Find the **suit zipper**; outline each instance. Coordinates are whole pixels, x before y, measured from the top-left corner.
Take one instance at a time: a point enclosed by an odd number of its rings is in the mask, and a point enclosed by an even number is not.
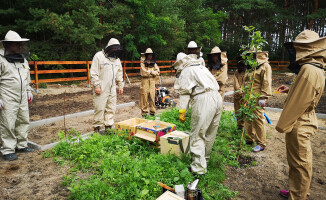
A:
[[[16,69],[18,69],[19,77],[20,77],[21,87],[21,95],[20,104],[22,101],[22,80],[19,68]],[[17,67],[16,64],[14,65]]]
[[[114,76],[115,76],[114,71],[114,65],[112,63],[112,72],[113,74],[111,87],[110,91],[111,91],[113,86],[114,80],[115,79]]]

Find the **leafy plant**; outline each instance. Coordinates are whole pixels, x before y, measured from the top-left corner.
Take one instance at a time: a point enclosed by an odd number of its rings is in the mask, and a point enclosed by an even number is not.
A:
[[[248,45],[241,47],[240,51],[242,51],[242,57],[245,61],[245,65],[250,66],[246,71],[244,76],[249,76],[249,81],[245,83],[246,84],[241,86],[241,90],[243,97],[241,100],[242,103],[239,110],[237,115],[241,119],[246,122],[250,122],[257,117],[253,112],[257,109],[261,107],[257,106],[257,101],[261,95],[258,93],[253,93],[253,87],[255,79],[256,72],[258,64],[256,58],[253,56],[263,49],[261,48],[268,42],[264,39],[263,39],[260,31],[254,31],[256,27],[250,26],[244,26],[245,31],[249,32],[250,41]],[[243,126],[242,132],[239,149],[240,152],[243,141],[243,137],[245,133],[245,130]]]
[[[127,134],[120,133],[117,136],[113,131],[109,131],[106,135],[95,134],[87,140],[82,140],[79,136],[78,132],[72,131],[65,135],[64,132],[60,133],[61,142],[50,151],[43,153],[44,157],[53,156],[55,162],[59,164],[65,163],[71,165],[71,169],[63,178],[63,185],[68,187],[71,192],[69,199],[156,199],[161,193],[161,188],[156,182],[162,182],[170,186],[181,184],[186,185],[195,179],[188,170],[191,161],[189,156],[183,156],[181,159],[173,155],[161,155],[158,149],[151,147],[150,143],[138,139],[134,137],[128,138]],[[223,112],[220,123],[220,127],[215,142],[208,165],[208,173],[200,179],[199,187],[204,192],[204,199],[229,199],[235,196],[236,192],[231,191],[222,184],[225,179],[225,165],[240,167],[236,159],[237,145],[240,140],[240,136],[237,132],[236,123],[232,112]],[[191,130],[190,117],[187,117],[187,121],[183,124],[179,122],[178,115],[178,109],[173,108],[160,113],[160,120],[177,124],[177,130]]]

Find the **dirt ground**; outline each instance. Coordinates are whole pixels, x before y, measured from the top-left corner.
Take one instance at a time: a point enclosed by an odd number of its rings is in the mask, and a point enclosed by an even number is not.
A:
[[[91,89],[87,87],[86,82],[79,85],[71,85],[71,86],[55,84],[49,85],[47,89],[40,89],[39,94],[35,95],[33,102],[30,106],[30,119],[33,121],[58,116],[63,116],[64,113],[69,114],[93,109],[93,98]],[[118,95],[117,100],[117,104],[132,102],[136,102],[136,106],[121,109],[117,109],[115,117],[115,122],[123,121],[132,117],[141,117],[141,113],[139,107],[139,94],[140,82],[138,78],[133,78],[131,81],[132,86],[126,83],[123,95]],[[41,145],[43,145],[58,141],[58,132],[64,130],[64,121],[63,120],[31,129],[28,136],[29,140]],[[76,130],[83,134],[87,133],[93,130],[92,126],[93,120],[93,115],[78,117],[66,120],[66,127],[67,131],[72,130]],[[164,77],[163,87],[167,87],[171,89],[173,86],[174,78],[169,77]],[[159,85],[159,80],[157,80],[157,85]],[[63,99],[65,95],[66,99]]]
[[[18,154],[19,158],[17,161],[7,162],[0,158],[0,199],[64,199],[69,195],[69,191],[61,185],[62,181],[62,176],[68,172],[69,168],[57,166],[50,158],[42,158],[41,152],[35,152],[30,154]],[[264,152],[256,154],[250,154],[251,158],[257,160],[257,166],[239,169],[229,167],[227,173],[227,179],[224,184],[232,189],[240,192],[236,199],[281,199],[278,195],[279,189],[288,189],[287,184],[288,167],[286,159],[285,148],[284,135],[276,132],[273,125],[267,128],[267,139],[268,145]],[[64,97],[63,91],[66,91],[65,114],[72,113],[93,109],[92,96],[91,89],[87,88],[86,82],[79,85],[73,86],[51,84],[47,89],[40,89],[40,93],[34,96],[34,100],[30,107],[30,113],[31,121],[57,116],[63,115],[64,111],[63,107]],[[311,200],[326,199],[326,131],[319,131],[312,139],[312,145],[314,158],[313,169],[313,178],[311,188]],[[58,131],[63,129],[63,121],[36,128],[31,130],[29,136],[29,140],[42,144],[46,144],[57,140],[57,135]],[[127,83],[124,90],[125,94],[118,96],[118,104],[134,101],[139,101],[139,79],[132,78],[131,81],[133,85],[131,88]],[[92,115],[68,120],[66,126],[70,129],[74,128],[84,133],[91,131]],[[133,117],[140,117],[140,109],[136,106],[118,110],[115,120],[119,121]],[[289,84],[290,78],[286,76],[274,75],[273,90],[279,85],[284,84]],[[269,101],[269,106],[277,107],[281,108],[285,95],[272,97]],[[168,77],[163,77],[163,86],[169,87],[175,99],[178,95],[174,94],[172,89],[174,78]],[[318,106],[317,112],[326,113],[326,99],[325,92]],[[267,112],[267,115],[272,119],[274,124],[279,117],[279,113]],[[233,90],[233,76],[230,74],[227,86],[227,91]],[[319,126],[326,127],[326,121],[319,120]],[[226,97],[226,101],[232,102],[232,96]],[[225,109],[232,110],[232,106],[225,106]]]
[[[64,129],[64,121],[60,119],[60,121],[38,127],[31,129],[28,136],[30,140],[40,145],[43,145],[59,141],[58,132],[63,131]],[[83,134],[93,131],[92,122],[93,124],[93,115],[87,115],[89,116],[78,117],[74,117],[73,120],[71,119],[66,120],[67,131],[75,130]],[[117,109],[115,117],[115,122],[126,120],[132,117],[140,117],[141,119],[141,114],[140,110],[138,106],[132,106],[134,107],[129,107],[121,109]]]
[[[257,161],[257,166],[246,168],[235,168],[229,167],[227,171],[227,178],[224,184],[232,190],[237,190],[239,194],[236,199],[246,200],[257,199],[271,200],[284,199],[279,194],[280,189],[288,189],[288,166],[286,157],[285,140],[284,134],[278,133],[275,129],[275,125],[280,113],[266,112],[272,121],[272,125],[267,125],[267,146],[264,151],[257,153],[250,153],[251,158]],[[311,138],[311,143],[313,154],[313,176],[311,186],[311,193],[310,200],[317,200],[326,199],[326,131],[320,129],[317,134]],[[319,119],[319,126],[326,127],[326,120]],[[225,106],[225,110],[233,110],[232,106]]]
[[[27,200],[31,199],[35,200],[54,199],[64,199],[70,194],[67,188],[62,186],[62,176],[68,172],[68,167],[61,167],[54,163],[51,158],[42,158],[41,152],[36,152],[32,153],[26,154],[21,153],[16,155],[20,158],[16,161],[8,162],[3,160],[1,155],[0,162],[0,200]]]

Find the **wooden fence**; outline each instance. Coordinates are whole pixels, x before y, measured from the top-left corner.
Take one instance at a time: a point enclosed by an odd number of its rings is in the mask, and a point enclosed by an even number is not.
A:
[[[29,63],[31,67],[30,73],[36,77],[30,82],[36,84],[36,90],[38,93],[39,85],[40,83],[61,82],[72,81],[76,81],[87,80],[89,88],[90,86],[90,66],[92,63],[92,61],[30,61]],[[140,61],[122,61],[123,69],[123,75],[125,80],[127,75],[129,77],[136,76],[140,76]],[[168,73],[172,76],[175,71],[172,67],[172,64],[176,61],[170,60],[166,61],[158,60],[157,62],[160,68],[161,74]],[[40,70],[37,68],[41,65],[75,65],[84,66],[83,68],[75,69],[58,69],[54,70],[50,69],[50,70],[46,69]],[[73,77],[65,78],[51,78],[47,79],[38,77],[41,74],[62,74],[64,73],[83,73],[84,76]],[[287,67],[289,63],[288,61],[269,61],[274,71],[287,71]],[[228,65],[230,70],[236,69],[236,60],[229,60]],[[129,66],[132,64],[134,66]]]

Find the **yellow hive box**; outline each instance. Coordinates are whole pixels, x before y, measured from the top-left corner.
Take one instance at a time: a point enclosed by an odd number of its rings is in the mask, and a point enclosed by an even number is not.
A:
[[[132,118],[130,119],[115,123],[115,128],[116,132],[121,131],[125,131],[130,135],[128,136],[132,136],[136,134],[136,126],[142,123],[149,121],[150,120],[139,118]]]
[[[164,192],[161,196],[156,199],[157,200],[184,200],[184,198],[180,197],[177,195],[169,191],[165,191],[167,192]]]
[[[158,128],[154,127],[156,126],[156,124],[154,120],[149,120],[149,121],[142,123],[136,126],[137,130],[136,131],[135,137],[136,137],[149,141],[154,142],[158,142],[163,135],[167,134],[176,130],[176,125],[169,123],[161,121],[160,120],[160,124]]]
[[[168,154],[170,151],[170,154],[173,154],[179,157],[184,153],[186,153],[187,149],[189,150],[189,146],[188,148],[189,142],[189,135],[186,133],[179,131],[174,131],[170,133],[165,135],[160,138],[160,148],[161,154]],[[181,147],[182,145],[182,149]]]

